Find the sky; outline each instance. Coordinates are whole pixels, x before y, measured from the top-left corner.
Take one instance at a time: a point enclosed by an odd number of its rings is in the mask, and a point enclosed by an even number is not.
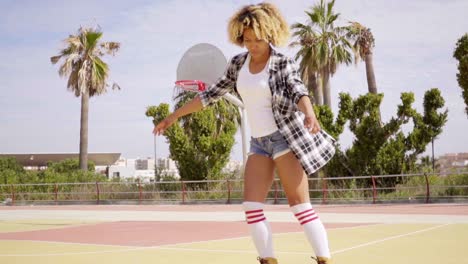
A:
[[[227,20],[242,6],[260,1],[169,0],[165,1],[133,0],[73,1],[0,0],[0,153],[77,153],[79,149],[80,111],[80,100],[66,89],[66,80],[58,76],[58,65],[50,64],[50,57],[56,55],[64,45],[63,41],[69,34],[75,34],[80,26],[100,26],[104,33],[103,40],[121,42],[121,50],[114,56],[103,57],[110,67],[109,83],[117,82],[122,89],[90,99],[89,128],[89,153],[116,152],[127,158],[154,157],[155,153],[152,120],[144,115],[148,106],[168,103],[172,106],[173,84],[176,79],[177,65],[186,50],[197,43],[208,43],[216,46],[229,58],[245,50],[227,41]],[[443,132],[435,142],[435,157],[448,153],[468,152],[467,134],[468,122],[460,89],[456,80],[457,62],[452,56],[456,41],[468,30],[466,15],[468,0],[392,0],[336,0],[335,11],[341,14],[337,25],[345,25],[350,21],[357,21],[371,29],[375,37],[374,64],[378,90],[385,95],[381,106],[383,122],[388,122],[391,117],[396,115],[401,93],[412,91],[415,95],[414,107],[421,113],[424,93],[431,88],[440,88],[449,116]],[[353,66],[341,66],[331,80],[333,112],[338,112],[338,92],[348,92],[355,98],[367,92],[367,86],[364,63]],[[277,0],[271,2],[277,5],[289,24],[306,21],[306,10],[319,1]],[[156,156],[163,157],[170,155],[165,137],[157,137],[156,142]],[[236,143],[230,156],[234,160],[242,160],[240,132],[236,134]],[[349,147],[354,137],[347,128],[339,139],[343,146]],[[284,47],[277,50],[293,58],[296,49]],[[425,154],[430,153],[430,145]]]

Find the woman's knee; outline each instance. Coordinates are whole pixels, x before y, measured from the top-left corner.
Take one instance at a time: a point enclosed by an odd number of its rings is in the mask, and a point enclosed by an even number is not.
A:
[[[288,197],[288,202],[289,206],[294,206],[305,203],[310,203],[310,199],[308,195],[300,195],[296,196]]]
[[[244,193],[244,195],[243,200],[246,201],[251,202],[264,203],[266,198],[266,197],[259,195],[257,194],[259,193]]]

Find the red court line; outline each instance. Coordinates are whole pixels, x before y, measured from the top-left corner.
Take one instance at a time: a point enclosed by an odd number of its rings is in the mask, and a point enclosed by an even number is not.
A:
[[[385,214],[420,214],[443,215],[468,215],[468,204],[375,204],[367,204],[363,205],[313,205],[318,213],[362,213]],[[118,211],[172,211],[195,212],[205,212],[230,211],[243,212],[242,206],[238,204],[233,205],[72,205],[50,206],[0,206],[0,210],[63,210]],[[279,211],[290,212],[289,205],[266,205],[265,211]]]
[[[129,246],[158,246],[172,244],[244,237],[249,235],[247,224],[244,222],[169,222],[147,221],[110,222],[56,229],[5,233],[0,233],[0,240],[24,240],[91,244]],[[301,227],[298,223],[270,223],[274,233],[297,232],[303,231]],[[350,227],[369,224],[324,224],[327,228]]]

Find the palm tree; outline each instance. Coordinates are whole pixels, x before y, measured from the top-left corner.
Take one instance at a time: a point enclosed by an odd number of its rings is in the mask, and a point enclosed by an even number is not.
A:
[[[54,65],[63,58],[64,62],[60,67],[58,72],[61,77],[68,77],[67,88],[78,97],[81,97],[80,145],[79,163],[82,170],[87,170],[88,134],[88,124],[89,98],[96,95],[100,95],[106,92],[108,87],[107,80],[109,72],[108,65],[100,58],[106,54],[114,55],[116,51],[120,48],[120,43],[114,42],[99,42],[103,34],[100,29],[84,28],[80,27],[76,35],[71,35],[65,39],[66,48],[60,51],[59,55],[49,58]],[[115,82],[111,89],[121,89]]]
[[[291,47],[301,46],[300,47],[299,51],[296,53],[295,60],[300,61],[299,67],[303,81],[306,83],[309,91],[309,94],[313,94],[314,103],[318,105],[323,105],[323,90],[319,86],[317,80],[319,78],[318,73],[319,67],[320,69],[318,58],[315,53],[315,47],[317,39],[314,31],[312,31],[311,27],[299,23],[292,24],[293,36],[298,39],[290,44]]]
[[[331,100],[329,79],[336,71],[339,64],[344,64],[349,65],[352,60],[350,51],[352,47],[346,36],[347,27],[335,27],[334,22],[338,19],[340,14],[333,12],[334,0],[326,4],[324,0],[321,0],[319,4],[313,6],[311,12],[305,11],[309,18],[307,24],[296,23],[292,25],[293,33],[298,39],[297,43],[301,44],[301,48],[296,57],[300,57],[302,67],[308,66],[309,70],[302,69],[302,72],[310,76],[310,71],[315,71],[320,77],[320,82],[323,93],[325,106],[331,106]]]
[[[355,61],[356,65],[361,58],[365,62],[366,68],[366,73],[369,93],[377,94],[377,88],[373,65],[373,55],[372,51],[375,45],[375,41],[370,29],[357,22],[350,22],[347,35],[350,39],[354,40],[353,48]]]

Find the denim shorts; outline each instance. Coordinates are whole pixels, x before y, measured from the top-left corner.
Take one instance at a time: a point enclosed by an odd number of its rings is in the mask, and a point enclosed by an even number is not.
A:
[[[277,131],[271,134],[262,137],[254,138],[252,136],[250,143],[250,151],[249,155],[256,154],[262,155],[270,158],[275,159],[291,151],[286,141],[279,131]]]

